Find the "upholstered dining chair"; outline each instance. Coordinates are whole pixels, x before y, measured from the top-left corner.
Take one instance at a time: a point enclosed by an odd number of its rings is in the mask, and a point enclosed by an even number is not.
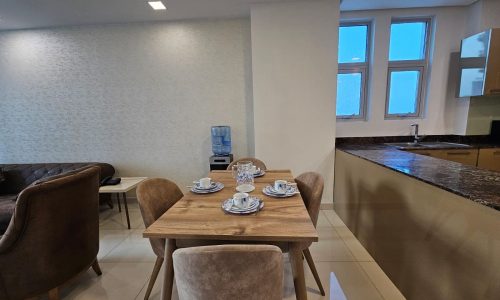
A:
[[[212,299],[225,300],[240,299],[251,300],[264,299],[275,300],[282,299],[283,287],[283,265],[282,252],[278,247],[270,245],[220,245],[216,246],[195,247],[176,250],[173,254],[173,262],[177,288],[180,300],[197,300]]]
[[[324,187],[324,181],[321,175],[315,172],[305,172],[295,178],[296,183],[312,221],[315,227],[316,227],[318,219],[320,206]],[[325,292],[320,279],[309,249],[312,243],[312,242],[302,244],[303,254],[311,270],[322,295],[325,296]]]
[[[256,158],[248,157],[244,158],[242,158],[231,162],[227,168],[227,170],[232,170],[232,166],[242,161],[251,161],[254,165],[262,170],[267,170],[267,168],[264,162]]]
[[[161,178],[151,178],[144,181],[139,184],[136,190],[137,198],[144,223],[146,228],[150,226],[179,200],[183,197],[183,193],[175,183],[167,179]],[[149,238],[153,250],[157,257],[147,288],[144,299],[148,300],[164,260],[165,246],[165,239],[155,238]],[[217,244],[217,241],[189,240],[176,240],[176,247],[180,248],[196,246],[201,246]]]
[[[146,228],[152,224],[179,200],[183,197],[183,193],[175,183],[167,179],[159,178],[151,178],[142,182],[137,186],[136,193],[142,217]],[[148,300],[161,267],[164,260],[165,244],[165,239],[155,238],[149,238],[153,251],[157,257],[148,285],[144,299]]]

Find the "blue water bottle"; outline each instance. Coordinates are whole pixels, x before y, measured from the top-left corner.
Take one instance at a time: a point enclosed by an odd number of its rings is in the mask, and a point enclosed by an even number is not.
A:
[[[211,130],[212,150],[215,155],[222,156],[227,155],[231,153],[231,133],[230,126],[212,126]]]

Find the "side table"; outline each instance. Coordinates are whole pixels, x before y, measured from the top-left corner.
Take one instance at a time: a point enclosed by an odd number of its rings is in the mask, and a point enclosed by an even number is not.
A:
[[[135,189],[140,182],[144,181],[148,177],[121,177],[121,181],[119,185],[101,186],[98,192],[103,194],[106,193],[113,194],[117,194],[117,198],[119,210],[121,213],[120,194],[121,194],[123,198],[124,205],[126,214],[128,229],[131,229],[130,224],[129,214],[127,202],[127,198],[126,193],[131,190]]]

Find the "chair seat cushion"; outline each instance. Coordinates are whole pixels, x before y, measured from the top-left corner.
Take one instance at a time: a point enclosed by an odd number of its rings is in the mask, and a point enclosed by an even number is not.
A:
[[[16,204],[15,200],[17,199],[17,195],[0,195],[0,235],[3,235],[7,228],[13,215]]]

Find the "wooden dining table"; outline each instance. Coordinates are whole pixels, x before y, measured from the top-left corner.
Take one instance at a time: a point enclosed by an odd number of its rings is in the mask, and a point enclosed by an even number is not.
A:
[[[290,262],[291,262],[296,298],[300,300],[307,299],[302,254],[301,243],[318,241],[318,235],[302,199],[300,194],[285,198],[275,198],[264,195],[262,191],[265,186],[279,179],[293,182],[294,179],[290,170],[267,170],[264,176],[255,178],[255,190],[249,194],[263,200],[264,206],[261,211],[248,215],[235,215],[226,213],[221,207],[223,201],[231,198],[236,191],[236,183],[231,171],[212,171],[208,176],[214,181],[223,183],[225,187],[221,191],[208,194],[197,194],[189,192],[185,195],[156,221],[144,231],[143,236],[147,238],[166,238],[166,243],[164,261],[164,278],[162,290],[162,300],[171,299],[174,275],[172,255],[176,248],[176,239],[201,240],[214,240],[231,243],[236,241],[257,243],[288,243]]]

